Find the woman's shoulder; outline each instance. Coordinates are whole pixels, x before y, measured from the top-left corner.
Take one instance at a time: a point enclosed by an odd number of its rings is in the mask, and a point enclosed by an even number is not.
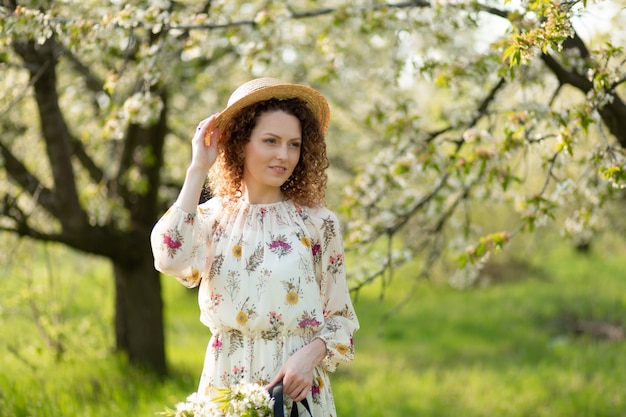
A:
[[[208,216],[215,215],[223,211],[225,207],[224,200],[220,197],[212,197],[207,200],[203,202],[198,205],[198,213],[201,215]]]
[[[334,211],[323,205],[314,205],[310,206],[299,206],[306,210],[312,215],[323,217],[331,216],[336,217]]]
[[[304,206],[295,204],[297,212],[298,211],[303,219],[311,221],[314,225],[320,226],[323,224],[334,223],[338,223],[338,217],[336,213],[327,207],[322,205]]]

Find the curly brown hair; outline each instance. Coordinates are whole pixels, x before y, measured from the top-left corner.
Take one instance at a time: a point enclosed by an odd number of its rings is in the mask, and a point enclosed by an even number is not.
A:
[[[283,194],[297,204],[305,206],[312,206],[325,203],[325,197],[327,182],[327,175],[326,170],[330,164],[327,157],[324,136],[319,123],[307,106],[305,102],[297,98],[283,100],[273,99],[253,104],[243,109],[227,123],[221,129],[218,147],[218,158],[211,171],[209,178],[209,187],[212,195],[221,197],[230,202],[234,202],[242,196],[242,184],[244,168],[244,147],[249,141],[253,130],[261,114],[268,112],[281,111],[294,116],[300,121],[302,141],[301,151],[299,160],[292,174],[281,187]]]

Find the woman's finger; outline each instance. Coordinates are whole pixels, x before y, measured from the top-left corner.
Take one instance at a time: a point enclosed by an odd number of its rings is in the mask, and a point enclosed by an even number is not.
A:
[[[307,385],[306,387],[302,387],[298,388],[294,394],[289,396],[293,399],[293,401],[297,402],[301,401],[305,398],[308,393],[310,389]]]
[[[210,134],[208,136],[207,133],[214,133],[216,131],[215,126],[215,121],[218,115],[219,114],[214,114],[203,120],[198,123],[194,137],[198,137],[203,139],[208,147],[210,140]]]

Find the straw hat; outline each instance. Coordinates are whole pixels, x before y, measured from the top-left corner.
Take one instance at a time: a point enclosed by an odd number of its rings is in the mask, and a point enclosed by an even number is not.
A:
[[[328,103],[324,96],[314,89],[304,85],[287,83],[275,78],[266,77],[251,80],[245,83],[236,89],[230,96],[227,107],[217,116],[216,125],[219,128],[225,125],[242,109],[255,103],[271,99],[285,99],[298,98],[304,101],[313,114],[319,121],[321,129],[325,133],[328,127],[330,116],[330,111]]]

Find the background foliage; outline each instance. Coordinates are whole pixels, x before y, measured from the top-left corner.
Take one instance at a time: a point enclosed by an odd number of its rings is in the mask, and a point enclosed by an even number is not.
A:
[[[330,99],[333,117],[328,143],[331,161],[329,205],[341,215],[354,262],[349,271],[356,298],[366,299],[379,293],[405,310],[391,310],[389,316],[401,323],[425,284],[444,278],[454,289],[482,286],[499,262],[492,254],[508,249],[515,275],[528,276],[529,255],[555,247],[538,244],[537,237],[560,236],[579,250],[602,258],[623,247],[620,239],[604,241],[607,232],[623,235],[626,128],[626,106],[624,102],[624,2],[546,1],[289,1],[86,1],[2,0],[0,10],[0,223],[6,266],[21,260],[26,268],[10,274],[16,290],[2,309],[10,319],[35,328],[39,343],[24,343],[19,329],[7,330],[7,347],[13,360],[29,369],[30,357],[44,351],[59,360],[74,360],[82,348],[108,359],[111,345],[127,355],[131,363],[149,364],[166,373],[163,305],[159,280],[152,267],[147,237],[154,222],[176,196],[189,158],[189,139],[198,121],[222,108],[234,86],[252,77],[269,75],[314,86]],[[36,246],[21,252],[16,236],[60,243],[109,261],[111,265],[91,268],[86,260],[62,274],[75,278],[66,282],[45,267],[56,259],[49,246]],[[93,296],[90,278],[93,271],[114,278]],[[106,314],[102,322],[89,315],[94,303]],[[612,405],[617,400],[594,393],[584,393]],[[428,384],[450,381],[437,371]],[[10,390],[39,381],[19,383],[8,380]],[[593,380],[584,370],[581,385]],[[92,399],[102,395],[96,382]],[[530,289],[517,290],[532,298]],[[115,336],[105,329],[113,323]],[[536,235],[541,228],[552,233]]]
[[[197,121],[222,107],[233,87],[253,76],[270,75],[315,86],[329,97],[333,110],[333,126],[328,139],[333,162],[331,204],[344,207],[350,244],[366,246],[380,238],[399,238],[405,251],[390,253],[384,267],[427,253],[428,259],[450,248],[462,266],[478,265],[492,250],[504,247],[511,237],[555,218],[563,234],[579,245],[588,245],[594,234],[616,221],[610,202],[621,198],[624,177],[623,86],[624,38],[618,28],[624,24],[623,3],[616,1],[599,3],[542,1],[508,2],[308,2],[213,1],[202,4],[164,1],[154,2],[7,2],[2,10],[4,79],[3,118],[6,129],[20,131],[19,140],[6,139],[5,149],[20,157],[47,186],[48,164],[24,150],[41,148],[37,123],[22,118],[35,103],[29,97],[29,80],[12,47],[26,38],[43,45],[53,38],[59,45],[59,100],[73,135],[83,143],[93,163],[104,172],[99,182],[85,177],[88,166],[75,170],[81,204],[92,224],[110,224],[126,230],[130,214],[107,180],[116,179],[118,187],[140,195],[158,184],[162,209],[174,198],[186,166],[190,132]],[[110,160],[131,144],[131,125],[148,127],[166,112],[167,135],[159,177],[149,178],[141,165],[161,163],[161,156],[148,146],[134,147],[134,162],[122,169]],[[29,234],[14,210],[24,211],[28,196],[8,187],[8,196],[20,195],[17,201],[5,201],[5,229]],[[516,215],[509,222],[486,227],[475,222],[475,210],[486,202]],[[41,210],[28,212],[28,224],[42,224],[30,232],[41,238],[55,238]],[[405,242],[402,230],[419,229],[421,238]],[[466,268],[464,278],[470,282],[476,272]]]

